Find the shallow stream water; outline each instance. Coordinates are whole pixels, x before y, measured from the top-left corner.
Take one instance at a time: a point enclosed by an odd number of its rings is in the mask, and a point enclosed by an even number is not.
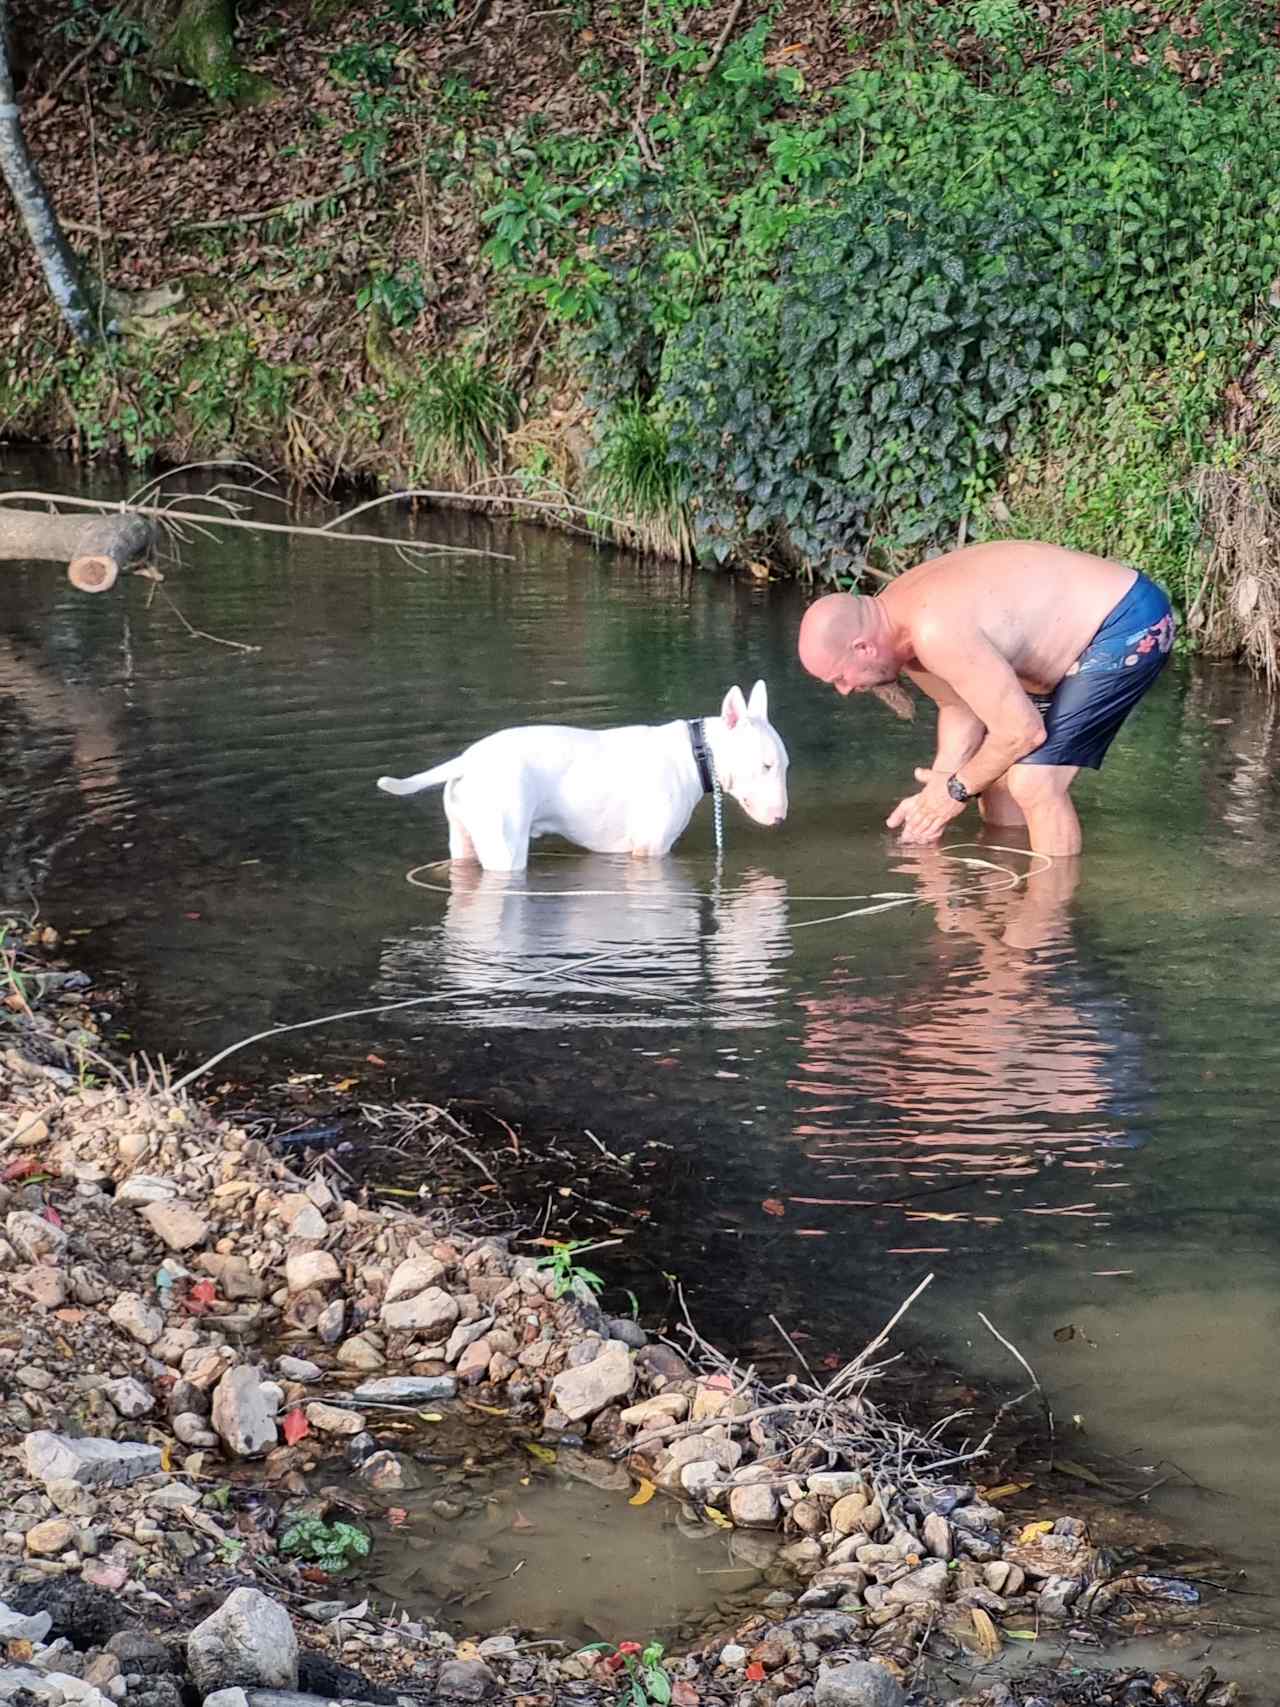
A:
[[[237,1061],[358,1073],[371,1100],[389,1100],[369,1055],[395,1062],[397,1096],[467,1094],[529,1117],[588,1128],[615,1150],[669,1144],[680,1160],[645,1258],[687,1278],[697,1320],[719,1338],[746,1344],[778,1317],[816,1360],[855,1348],[928,1272],[936,1279],[913,1313],[914,1334],[971,1367],[1014,1382],[1021,1372],[976,1318],[981,1309],[1037,1368],[1065,1435],[1174,1476],[1151,1501],[1191,1538],[1226,1545],[1269,1593],[1280,1502],[1278,1037],[1280,792],[1271,772],[1278,727],[1263,695],[1234,668],[1175,664],[1122,734],[1103,773],[1079,785],[1087,853],[1079,868],[1030,877],[1025,853],[975,845],[966,819],[944,854],[902,851],[880,826],[929,749],[930,719],[902,725],[873,700],[842,702],[801,675],[793,656],[799,592],[647,565],[545,533],[435,517],[418,520],[416,536],[508,554],[407,564],[379,547],[241,535],[187,542],[160,595],[136,577],[101,598],[73,593],[55,566],[0,566],[0,900],[38,898],[51,920],[86,931],[85,958],[137,980],[135,1042],[188,1063],[270,1025],[427,994],[423,1005],[285,1036]],[[397,801],[375,792],[376,775],[417,770],[501,725],[544,720],[600,725],[713,712],[728,685],[762,676],[791,757],[792,815],[780,831],[761,831],[726,803],[727,860],[716,885],[708,806],[661,869],[547,849],[522,881],[424,872],[440,889],[411,888],[404,874],[446,851],[438,794]],[[56,460],[8,458],[3,483],[73,490],[82,475]],[[913,906],[849,914],[888,891],[920,898]],[[403,533],[406,517],[360,522]]]

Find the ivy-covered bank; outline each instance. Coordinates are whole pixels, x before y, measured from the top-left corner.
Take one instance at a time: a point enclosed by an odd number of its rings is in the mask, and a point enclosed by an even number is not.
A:
[[[1280,303],[1280,49],[1273,6],[1248,0],[1063,6],[1018,1],[586,0],[547,10],[445,0],[372,0],[358,6],[241,1],[235,38],[207,87],[165,68],[144,0],[25,0],[13,8],[26,134],[115,333],[86,351],[64,338],[9,208],[0,209],[0,285],[19,308],[0,333],[0,432],[148,461],[237,451],[323,487],[346,478],[532,501],[658,551],[828,578],[887,570],[956,538],[1037,535],[1139,562],[1174,591],[1195,642],[1273,671],[1280,602],[1273,519],[1278,422],[1275,312]]]

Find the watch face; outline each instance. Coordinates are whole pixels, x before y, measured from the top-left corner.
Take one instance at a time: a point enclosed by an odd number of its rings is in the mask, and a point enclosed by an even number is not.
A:
[[[947,781],[948,792],[952,799],[961,803],[967,802],[970,797],[969,792],[957,776],[953,775]]]

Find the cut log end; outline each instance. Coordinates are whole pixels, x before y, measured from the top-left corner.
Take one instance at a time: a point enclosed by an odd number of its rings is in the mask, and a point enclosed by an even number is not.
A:
[[[116,583],[120,565],[113,559],[104,555],[91,555],[74,558],[68,565],[68,579],[71,585],[81,592],[90,593],[106,592]]]

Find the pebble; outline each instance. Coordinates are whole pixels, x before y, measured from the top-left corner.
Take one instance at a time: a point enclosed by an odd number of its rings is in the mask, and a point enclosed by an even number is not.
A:
[[[153,1231],[171,1251],[185,1251],[203,1243],[208,1238],[209,1223],[187,1203],[175,1199],[171,1201],[150,1203],[141,1212]]]
[[[331,1301],[321,1313],[316,1323],[316,1333],[325,1345],[333,1345],[340,1339],[344,1330],[346,1311],[345,1301],[339,1298]]]
[[[902,1707],[908,1698],[902,1686],[887,1669],[872,1662],[853,1661],[822,1672],[817,1681],[814,1694],[815,1707]]]
[[[212,1410],[212,1427],[235,1456],[255,1456],[276,1444],[275,1406],[271,1401],[272,1396],[264,1391],[258,1368],[252,1365],[239,1365],[228,1370],[219,1382],[214,1394]]]
[[[160,1312],[148,1306],[141,1296],[132,1292],[125,1292],[120,1294],[108,1311],[109,1319],[144,1346],[151,1346],[160,1338],[164,1325],[164,1319]]]
[[[380,1450],[372,1453],[363,1460],[358,1469],[359,1478],[378,1491],[416,1490],[424,1485],[424,1478],[413,1462],[390,1450]]]
[[[285,1263],[286,1284],[290,1294],[297,1293],[339,1282],[342,1277],[342,1271],[332,1254],[322,1249],[290,1254]]]
[[[323,1374],[322,1367],[312,1362],[291,1356],[285,1355],[278,1358],[276,1364],[276,1370],[288,1380],[305,1383],[312,1382],[321,1378]]]
[[[320,1402],[311,1402],[306,1405],[304,1413],[309,1424],[320,1433],[355,1436],[365,1429],[365,1417],[358,1412]]]
[[[682,1420],[688,1412],[689,1402],[688,1396],[678,1391],[655,1395],[627,1408],[622,1411],[620,1420],[626,1427],[638,1430],[662,1425],[667,1422]]]
[[[733,1488],[729,1502],[730,1515],[735,1524],[750,1527],[772,1527],[776,1524],[781,1510],[777,1492],[772,1486],[747,1484]]]
[[[151,1204],[166,1202],[178,1198],[179,1188],[176,1182],[168,1178],[137,1173],[118,1183],[114,1199],[116,1203],[144,1207]]]
[[[183,1412],[173,1417],[171,1425],[175,1435],[182,1444],[194,1447],[216,1447],[219,1443],[219,1436],[210,1429],[207,1418],[195,1412]]]
[[[735,1643],[725,1644],[719,1655],[719,1663],[724,1666],[734,1668],[744,1666],[747,1659],[747,1649]]]
[[[580,1421],[592,1416],[609,1405],[629,1396],[635,1381],[635,1354],[620,1341],[612,1340],[604,1343],[603,1348],[595,1358],[579,1367],[563,1371],[552,1383],[551,1402],[571,1421]]]
[[[414,1296],[430,1288],[436,1287],[445,1276],[445,1266],[434,1258],[419,1256],[407,1259],[399,1264],[390,1278],[384,1297],[384,1304]]]
[[[459,1317],[460,1309],[458,1302],[449,1294],[437,1287],[431,1287],[424,1291],[383,1305],[380,1318],[386,1327],[394,1331],[418,1333],[431,1338],[439,1337],[452,1327]]]
[[[383,1353],[365,1336],[357,1335],[346,1341],[337,1349],[336,1361],[345,1368],[366,1371],[382,1367],[386,1361]]]
[[[64,1552],[73,1544],[76,1536],[76,1526],[65,1518],[60,1517],[46,1520],[33,1526],[26,1534],[26,1547],[28,1552],[39,1557],[52,1557]]]
[[[432,1377],[390,1377],[359,1383],[352,1396],[357,1403],[367,1404],[405,1402],[409,1403],[430,1402],[453,1399],[457,1392],[457,1382],[455,1376],[436,1376]]]
[[[155,1400],[151,1391],[135,1378],[129,1377],[107,1382],[103,1389],[114,1408],[124,1417],[131,1420],[147,1414],[155,1408]]]

